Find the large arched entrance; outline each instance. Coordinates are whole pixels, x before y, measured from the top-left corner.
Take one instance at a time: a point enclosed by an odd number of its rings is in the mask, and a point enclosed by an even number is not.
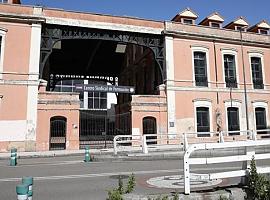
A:
[[[67,26],[44,24],[42,28],[40,68],[40,77],[48,81],[47,90],[58,92],[79,92],[80,104],[80,124],[79,128],[80,140],[80,146],[82,149],[86,145],[91,145],[97,148],[111,146],[114,135],[123,134],[131,134],[131,107],[132,95],[154,95],[158,94],[158,86],[164,82],[166,74],[163,68],[164,56],[163,57],[164,44],[163,35],[106,30]],[[131,87],[135,89],[133,93],[125,92],[111,92],[99,90],[76,90],[76,85],[81,85],[121,87]]]

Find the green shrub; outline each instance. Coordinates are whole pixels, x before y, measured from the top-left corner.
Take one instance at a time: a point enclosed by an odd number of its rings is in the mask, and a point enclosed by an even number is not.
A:
[[[123,200],[122,194],[120,193],[118,189],[115,189],[108,191],[108,196],[107,200]]]
[[[247,199],[252,200],[263,200],[270,199],[270,194],[269,196],[270,190],[269,192],[270,186],[270,184],[266,177],[262,175],[257,173],[256,163],[253,155],[250,166],[250,171],[248,177],[247,189],[246,190],[247,195]]]
[[[118,190],[121,195],[124,193],[124,189],[123,182],[122,178],[119,176],[118,183]]]
[[[220,195],[219,200],[229,200],[226,196]]]
[[[124,187],[125,189],[124,185],[123,180],[120,174],[118,182],[118,187],[112,190],[109,190],[108,192],[108,196],[107,200],[123,200],[122,194],[130,193],[134,190],[136,183],[134,174],[133,173],[129,176],[126,188],[125,190]]]
[[[179,200],[179,194],[176,192],[174,195],[173,200]]]
[[[129,176],[127,186],[125,193],[131,193],[133,191],[136,184],[135,177],[133,173]]]

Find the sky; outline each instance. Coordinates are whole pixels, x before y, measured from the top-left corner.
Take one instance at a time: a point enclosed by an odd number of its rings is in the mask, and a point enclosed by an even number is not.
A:
[[[121,16],[128,16],[161,21],[170,20],[178,13],[188,7],[192,9],[199,17],[196,23],[198,23],[206,17],[216,11],[225,19],[224,25],[232,21],[240,16],[244,16],[250,25],[254,25],[264,19],[270,22],[270,0],[74,0],[21,0],[22,4],[27,5],[41,5],[45,7],[55,8],[59,8],[67,10],[79,11],[86,12],[103,14]]]

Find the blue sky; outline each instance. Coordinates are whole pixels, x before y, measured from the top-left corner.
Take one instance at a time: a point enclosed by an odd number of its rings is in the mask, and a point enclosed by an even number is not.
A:
[[[21,0],[24,5],[42,5],[47,7],[60,8],[67,10],[71,10],[87,12],[123,16],[123,15],[128,16],[165,21],[163,20],[169,20],[179,12],[188,7],[189,7],[199,15],[198,23],[204,18],[215,11],[219,12],[225,19],[225,24],[235,19],[240,16],[244,16],[246,18],[250,25],[252,25],[264,19],[270,22],[270,0],[198,0],[75,0],[77,1],[69,0]]]

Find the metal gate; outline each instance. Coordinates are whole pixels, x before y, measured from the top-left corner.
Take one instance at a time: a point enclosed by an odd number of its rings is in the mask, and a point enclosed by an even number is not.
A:
[[[131,120],[130,116],[130,112],[116,115],[108,114],[107,110],[102,111],[100,110],[80,110],[80,133],[79,137],[80,143],[80,147],[82,150],[86,146],[90,146],[90,148],[96,148],[94,149],[113,147],[113,139],[115,135],[127,134],[131,134],[130,128]]]
[[[66,123],[67,119],[64,117],[60,116],[55,116],[50,119],[50,145],[49,149],[52,150],[62,150],[66,149]]]

